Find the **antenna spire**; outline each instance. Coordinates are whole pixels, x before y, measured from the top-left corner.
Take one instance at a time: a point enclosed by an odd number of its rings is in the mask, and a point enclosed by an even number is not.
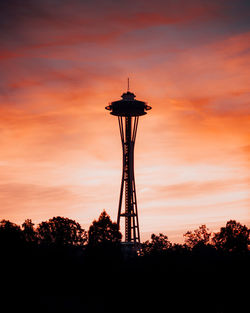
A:
[[[127,79],[127,92],[131,91],[130,90],[130,87],[129,76]]]

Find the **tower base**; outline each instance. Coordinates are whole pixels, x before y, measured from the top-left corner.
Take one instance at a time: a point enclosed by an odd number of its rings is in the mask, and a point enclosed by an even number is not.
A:
[[[141,247],[139,243],[129,242],[121,242],[121,250],[124,260],[132,259],[133,258],[138,257],[141,253]]]

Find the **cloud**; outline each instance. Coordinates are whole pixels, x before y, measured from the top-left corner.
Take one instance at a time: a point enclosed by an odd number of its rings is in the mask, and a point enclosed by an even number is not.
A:
[[[218,14],[224,10],[224,15],[233,16],[233,8],[227,9],[227,5],[222,1],[189,1],[188,4],[184,1],[154,1],[154,3],[142,1],[116,1],[118,2],[97,0],[95,1],[57,1],[59,0],[47,1],[38,0],[32,1],[14,1],[1,2],[1,33],[5,41],[5,49],[3,49],[2,58],[10,58],[20,56],[30,55],[33,49],[53,48],[57,46],[78,45],[76,44],[87,43],[109,44],[123,34],[138,29],[153,27],[160,25],[180,25],[188,23],[203,23],[208,20],[212,20],[217,19]],[[13,54],[13,47],[17,48]],[[242,9],[242,15],[245,11]]]
[[[192,181],[160,187],[156,188],[156,192],[163,195],[168,198],[179,198],[196,197],[200,197],[201,195],[208,194],[213,195],[217,193],[225,192],[231,192],[234,190],[241,190],[245,187],[246,190],[247,188],[246,180],[242,179],[237,181],[237,179],[233,179],[224,181],[223,180],[199,182],[195,181]]]
[[[61,214],[68,212],[70,206],[74,206],[76,202],[79,203],[79,197],[68,189],[60,186],[56,187],[42,186],[29,184],[8,183],[10,184],[0,184],[1,198],[1,216],[4,217],[9,215],[16,220],[20,218],[20,216],[30,216],[35,217],[38,213],[39,215],[50,214],[51,209],[53,212],[53,214],[57,214],[61,211]],[[66,206],[68,208],[65,210]]]
[[[110,208],[112,215],[116,215],[121,169],[121,149],[117,120],[104,110],[105,104],[119,98],[126,85],[126,77],[131,77],[131,87],[139,99],[148,101],[153,108],[147,115],[140,120],[137,137],[135,162],[139,204],[146,209],[141,218],[146,219],[146,212],[155,228],[176,223],[180,226],[186,218],[192,225],[197,219],[207,218],[212,222],[238,213],[237,202],[241,208],[238,216],[244,219],[246,204],[246,186],[244,182],[249,171],[249,77],[250,46],[249,3],[245,1],[142,1],[119,1],[41,0],[19,1],[1,1],[0,16],[0,33],[2,44],[0,55],[1,70],[0,77],[0,123],[2,212],[18,220],[29,214],[37,220],[68,212],[86,223],[97,217],[100,207]],[[168,223],[168,218],[175,211],[177,218]],[[205,213],[198,208],[207,201]],[[157,207],[157,215],[150,214]]]

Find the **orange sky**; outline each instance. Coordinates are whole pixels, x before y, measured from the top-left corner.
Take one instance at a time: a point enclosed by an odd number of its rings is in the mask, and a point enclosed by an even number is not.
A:
[[[105,209],[116,220],[121,174],[121,145],[117,119],[104,110],[108,102],[119,99],[122,92],[126,90],[126,78],[130,77],[131,89],[140,100],[147,101],[154,109],[140,119],[135,150],[135,169],[140,227],[143,240],[148,239],[150,234],[162,232],[175,242],[181,242],[183,233],[204,224],[216,231],[231,218],[250,226],[249,202],[250,132],[250,6],[248,1],[183,1],[145,1],[105,1],[55,0],[11,1],[0,5],[0,30],[1,45],[0,54],[0,167],[0,217],[20,224],[28,217],[36,223],[58,215],[75,219],[86,228]]]

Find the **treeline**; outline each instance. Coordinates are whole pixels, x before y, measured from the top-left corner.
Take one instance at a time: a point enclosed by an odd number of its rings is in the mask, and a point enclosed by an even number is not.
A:
[[[83,248],[84,252],[88,248],[99,248],[102,246],[116,248],[120,246],[122,236],[118,228],[116,223],[112,222],[106,211],[103,211],[98,220],[94,220],[88,231],[84,230],[79,223],[71,219],[58,216],[41,223],[35,228],[32,220],[28,219],[20,226],[7,220],[0,221],[0,241],[1,249],[7,249],[12,250],[22,246],[31,247],[37,246],[59,248],[73,247]],[[190,252],[204,249],[214,251],[229,253],[246,254],[249,250],[250,238],[249,240],[250,230],[247,226],[241,224],[233,220],[226,222],[226,226],[221,228],[219,232],[215,233],[210,232],[206,225],[202,225],[197,229],[193,231],[189,231],[184,234],[184,244],[177,244],[171,243],[166,235],[160,233],[159,235],[152,234],[151,239],[142,243],[138,255],[142,256],[158,254],[163,254],[167,251],[177,251],[183,249]]]
[[[5,298],[18,299],[10,304],[20,311],[20,304],[25,306],[25,312],[133,312],[149,311],[182,312],[236,312],[242,310],[247,303],[247,281],[249,273],[249,241],[250,230],[245,226],[233,220],[228,221],[217,233],[211,233],[204,224],[194,231],[188,231],[184,236],[185,244],[177,244],[171,243],[166,235],[162,234],[156,235],[152,234],[150,240],[142,243],[138,254],[134,249],[121,243],[122,237],[116,223],[112,222],[108,214],[103,210],[98,220],[93,221],[88,230],[84,230],[79,223],[68,218],[56,217],[41,223],[36,227],[31,220],[27,220],[20,226],[6,220],[0,221],[0,243],[2,278],[2,284],[5,290]]]

